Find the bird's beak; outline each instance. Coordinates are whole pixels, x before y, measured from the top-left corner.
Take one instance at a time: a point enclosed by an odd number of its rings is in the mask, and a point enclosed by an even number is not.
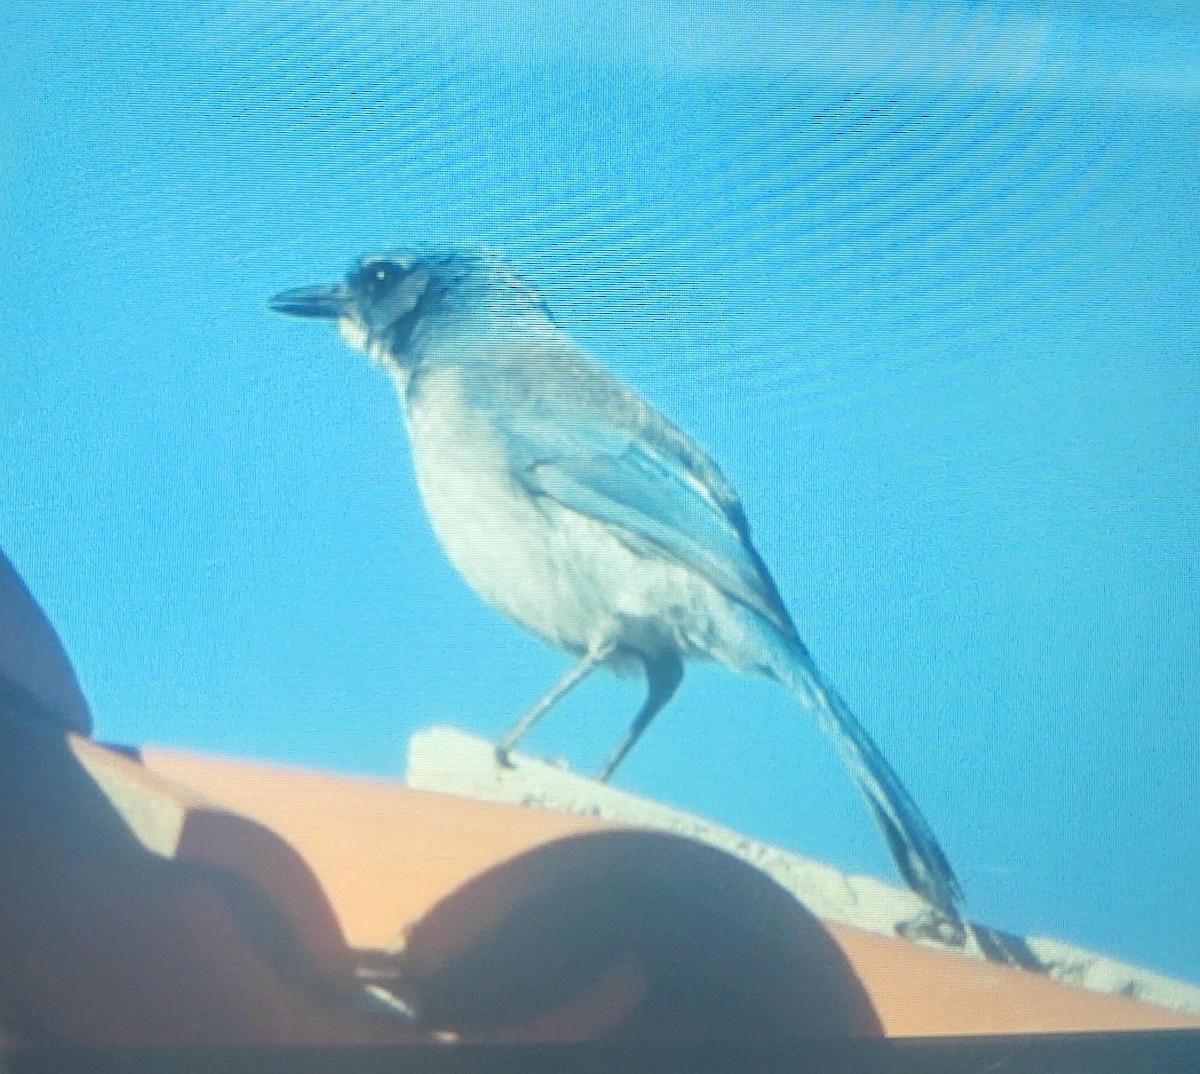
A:
[[[271,310],[298,317],[329,319],[337,319],[345,312],[346,296],[345,288],[341,286],[326,287],[314,286],[292,289],[273,296],[268,303]]]

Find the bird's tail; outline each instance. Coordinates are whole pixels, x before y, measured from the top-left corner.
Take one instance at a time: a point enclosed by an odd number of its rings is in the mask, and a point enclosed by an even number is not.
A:
[[[877,746],[835,690],[823,680],[802,643],[775,635],[769,659],[771,673],[786,686],[803,706],[813,711],[822,730],[833,740],[887,842],[900,874],[912,889],[955,922],[964,921],[960,911],[962,896],[958,881],[927,820]]]

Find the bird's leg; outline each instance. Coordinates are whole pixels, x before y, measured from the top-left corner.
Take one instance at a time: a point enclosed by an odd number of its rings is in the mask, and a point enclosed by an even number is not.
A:
[[[557,702],[601,665],[616,650],[616,640],[607,639],[591,649],[540,699],[524,713],[513,727],[500,739],[495,748],[496,763],[506,767],[511,767],[508,754],[517,744]]]
[[[678,655],[673,652],[653,660],[646,660],[647,695],[642,707],[623,738],[597,773],[596,779],[601,782],[607,782],[621,762],[632,749],[658,712],[668,703],[676,691],[683,677],[683,665]]]

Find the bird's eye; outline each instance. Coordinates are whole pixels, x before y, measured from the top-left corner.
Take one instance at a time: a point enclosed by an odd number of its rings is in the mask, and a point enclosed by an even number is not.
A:
[[[362,286],[372,299],[377,300],[387,293],[403,274],[403,268],[394,262],[382,261],[371,264],[365,267],[360,276]]]

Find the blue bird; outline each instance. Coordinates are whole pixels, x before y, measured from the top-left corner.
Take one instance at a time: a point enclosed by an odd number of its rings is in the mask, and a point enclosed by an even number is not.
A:
[[[648,683],[645,703],[597,776],[607,781],[681,683],[684,659],[715,660],[736,671],[765,675],[786,687],[833,740],[883,834],[905,882],[958,927],[962,894],[952,868],[920,810],[865,729],[817,669],[751,539],[739,496],[704,451],[624,384],[587,356],[555,322],[538,294],[506,261],[488,249],[428,249],[363,257],[338,286],[291,289],[270,299],[276,312],[336,321],[344,338],[379,364],[395,382],[408,428],[416,477],[433,529],[454,565],[484,600],[551,644],[576,655],[577,663],[502,737],[495,750],[500,761],[553,705],[599,667],[642,670]]]

